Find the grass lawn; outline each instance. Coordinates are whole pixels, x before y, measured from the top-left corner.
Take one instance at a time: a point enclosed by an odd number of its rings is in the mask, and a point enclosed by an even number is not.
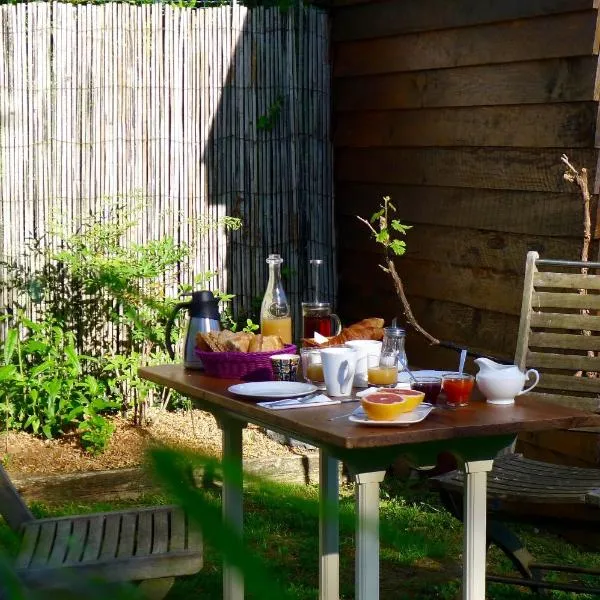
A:
[[[453,600],[460,597],[462,526],[441,507],[436,495],[419,482],[408,484],[392,479],[382,485],[381,521],[381,600]],[[250,484],[245,491],[245,536],[248,549],[263,559],[274,581],[278,581],[293,600],[316,600],[318,596],[318,490],[315,486],[261,485]],[[195,597],[212,600],[219,600],[222,596],[222,577],[220,556],[208,544],[205,548],[205,567],[197,576],[178,579],[168,600],[187,600]],[[524,527],[520,527],[529,548],[539,560],[571,563],[591,567],[600,565],[600,554],[580,552],[559,538]],[[354,599],[354,542],[353,538],[354,516],[352,489],[348,486],[342,489],[340,525],[341,535],[341,599]],[[109,505],[74,505],[48,509],[42,506],[33,506],[36,515],[43,516],[115,509],[123,507],[124,503]],[[536,597],[525,589],[491,583],[488,587],[488,598],[495,600],[516,600]],[[511,574],[510,564],[495,547],[489,554],[489,570],[496,573]],[[563,600],[569,598],[589,599],[594,596],[551,592],[547,598]],[[219,489],[204,492],[207,499],[216,506],[220,502]],[[260,590],[247,590],[247,599],[261,599]],[[166,502],[165,498],[145,498],[144,503]],[[2,528],[0,534],[6,539],[7,529]]]

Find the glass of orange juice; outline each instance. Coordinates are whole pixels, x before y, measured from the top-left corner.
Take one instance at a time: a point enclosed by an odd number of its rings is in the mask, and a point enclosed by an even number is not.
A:
[[[300,350],[302,369],[302,373],[305,381],[314,385],[319,389],[322,390],[326,389],[324,378],[322,361],[320,351],[318,348],[304,348]]]
[[[397,383],[398,377],[398,370],[396,365],[392,366],[379,365],[368,368],[368,381],[369,385],[373,385],[381,387],[392,387]]]

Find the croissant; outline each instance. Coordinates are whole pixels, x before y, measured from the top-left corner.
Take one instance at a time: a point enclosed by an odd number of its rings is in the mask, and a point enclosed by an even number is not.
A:
[[[328,341],[321,344],[317,343],[313,338],[303,338],[303,345],[307,347],[317,347],[322,348],[334,345],[344,344],[346,341],[365,339],[363,340],[379,340],[383,339],[383,331],[384,319],[380,318],[369,318],[363,320],[348,327],[342,329],[341,333],[328,339]]]

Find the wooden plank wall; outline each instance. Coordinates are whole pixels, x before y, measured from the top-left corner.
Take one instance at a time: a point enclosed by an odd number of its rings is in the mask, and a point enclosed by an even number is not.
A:
[[[284,12],[274,8],[249,8],[239,5],[198,9],[157,4],[137,6],[119,2],[96,4],[66,4],[51,1],[0,5],[0,256],[19,258],[29,237],[47,233],[53,220],[60,220],[66,229],[76,230],[85,216],[104,210],[106,197],[133,204],[144,201],[145,210],[130,242],[141,243],[168,235],[193,246],[187,279],[208,269],[221,271],[211,286],[237,294],[237,304],[249,308],[253,297],[262,297],[269,277],[265,258],[272,252],[281,253],[292,272],[285,287],[297,316],[311,284],[308,259],[323,258],[322,292],[334,299],[333,191],[330,107],[329,23],[327,13],[307,6]],[[226,236],[223,231],[207,233],[201,225],[228,215],[242,217],[243,231]],[[11,303],[11,293],[0,284],[0,310]]]
[[[377,269],[377,248],[354,215],[371,216],[384,195],[390,195],[402,220],[415,226],[407,236],[408,253],[396,262],[419,320],[433,335],[500,356],[512,357],[515,345],[526,250],[537,249],[543,257],[576,259],[579,255],[582,235],[582,205],[577,188],[564,181],[560,157],[564,151],[576,165],[587,167],[593,181],[598,155],[596,147],[598,36],[596,1],[592,0],[435,0],[339,1],[332,4],[332,40],[336,213],[339,259],[339,313],[348,321],[379,313],[389,319],[402,313],[387,276]],[[446,367],[457,364],[453,352],[431,351],[420,337],[408,336],[409,360],[415,364]]]

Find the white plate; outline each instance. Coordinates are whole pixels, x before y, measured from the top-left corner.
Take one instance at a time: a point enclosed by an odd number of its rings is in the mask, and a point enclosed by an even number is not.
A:
[[[228,391],[237,395],[250,397],[273,398],[290,398],[303,396],[317,391],[317,387],[311,384],[296,382],[274,381],[267,381],[265,382],[252,382],[233,385],[228,388]]]
[[[372,420],[366,415],[362,407],[357,408],[349,417],[349,421],[360,424],[379,426],[408,426],[423,421],[434,408],[431,404],[426,403],[422,403],[413,411],[399,415],[395,420]]]
[[[436,377],[441,378],[443,375],[454,372],[452,371],[428,370],[413,370],[410,372],[414,375],[418,375],[426,377]],[[397,382],[410,382],[410,378],[409,374],[405,371],[399,371]]]

